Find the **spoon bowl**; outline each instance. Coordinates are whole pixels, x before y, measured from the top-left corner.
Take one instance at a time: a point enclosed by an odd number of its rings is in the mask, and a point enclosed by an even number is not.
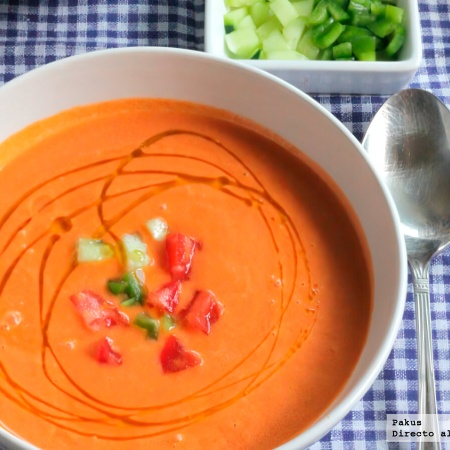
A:
[[[450,243],[450,113],[444,104],[432,94],[420,89],[406,89],[388,99],[375,116],[366,133],[363,144],[372,162],[389,189],[398,211],[413,279],[416,314],[419,392],[418,405],[418,414],[437,414],[431,333],[429,282],[429,265],[431,258]],[[427,443],[427,448],[440,448],[439,442]]]

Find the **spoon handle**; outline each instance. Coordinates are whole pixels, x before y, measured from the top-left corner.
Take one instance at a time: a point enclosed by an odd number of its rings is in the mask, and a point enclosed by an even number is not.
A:
[[[416,322],[418,364],[418,415],[432,414],[436,420],[433,423],[433,428],[436,432],[435,435],[438,442],[419,442],[418,447],[419,450],[437,450],[441,449],[437,416],[436,392],[434,372],[432,339],[430,305],[429,276],[429,261],[424,263],[414,259],[410,259],[410,264],[413,280]]]

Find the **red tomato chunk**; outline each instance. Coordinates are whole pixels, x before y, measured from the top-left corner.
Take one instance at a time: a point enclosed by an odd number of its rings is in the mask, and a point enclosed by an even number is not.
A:
[[[96,331],[104,327],[109,327],[120,324],[129,325],[130,321],[129,317],[124,312],[120,311],[112,302],[89,290],[82,290],[82,291],[69,297],[87,328]]]
[[[105,336],[100,342],[98,346],[97,351],[96,358],[98,362],[110,365],[122,365],[122,356],[111,338]]]
[[[161,366],[164,373],[171,373],[180,371],[203,364],[202,358],[199,353],[188,349],[183,346],[177,337],[171,335],[167,340],[161,352],[160,357]]]
[[[209,291],[197,291],[194,297],[183,314],[185,323],[186,323],[192,328],[199,330],[206,334],[209,334],[211,330],[211,325],[218,321],[224,310],[223,306],[217,299],[213,292]]]
[[[181,281],[177,280],[168,283],[164,285],[159,289],[152,292],[148,295],[148,299],[147,301],[150,306],[154,306],[156,308],[162,313],[166,312],[173,313],[177,306],[179,302],[179,296],[181,292]]]
[[[173,280],[180,280],[187,279],[190,271],[193,257],[198,244],[195,239],[181,233],[170,233],[166,238],[166,249],[168,268]]]

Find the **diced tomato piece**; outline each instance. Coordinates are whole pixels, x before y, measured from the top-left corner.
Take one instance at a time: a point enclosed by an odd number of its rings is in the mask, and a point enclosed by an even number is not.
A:
[[[180,280],[187,279],[191,268],[192,261],[197,245],[197,241],[193,238],[181,233],[169,233],[166,238],[166,249],[168,268],[173,280]]]
[[[171,373],[180,371],[200,365],[204,362],[203,361],[199,353],[188,349],[183,346],[177,337],[171,335],[167,340],[160,354],[160,361],[164,373]]]
[[[173,313],[179,302],[179,296],[181,292],[181,281],[176,280],[163,285],[161,288],[154,291],[149,294],[147,300],[148,304],[155,307],[162,313],[166,312]]]
[[[87,328],[96,331],[103,327],[109,327],[120,324],[129,325],[130,321],[128,315],[121,311],[110,301],[105,299],[91,290],[84,290],[71,296],[70,299],[78,312]]]
[[[100,342],[98,346],[97,351],[96,358],[98,362],[103,363],[110,365],[122,365],[122,356],[111,338],[105,336]]]
[[[197,291],[193,298],[186,309],[183,313],[183,320],[191,327],[201,331],[206,334],[209,334],[211,330],[211,325],[218,321],[224,310],[224,306],[220,303],[213,292],[209,291]]]

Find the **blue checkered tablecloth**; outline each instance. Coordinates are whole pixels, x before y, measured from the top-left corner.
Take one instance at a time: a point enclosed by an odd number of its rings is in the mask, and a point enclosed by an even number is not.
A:
[[[158,45],[203,50],[203,36],[204,2],[200,0],[88,0],[22,0],[10,1],[0,0],[0,85],[36,67],[61,58],[94,50],[114,47]],[[403,322],[393,349],[387,363],[371,388],[342,422],[320,441],[312,446],[311,450],[410,448],[384,442],[386,413],[415,413],[417,409],[416,353],[414,311],[412,288],[410,282]],[[423,58],[421,66],[411,83],[411,87],[419,87],[434,92],[450,109],[450,0],[419,0],[422,30]],[[450,414],[450,250],[435,258],[431,267],[432,312],[437,396],[439,413]],[[378,96],[321,95],[313,97],[340,120],[360,140],[371,119],[386,98]],[[443,448],[450,448],[446,443]]]

